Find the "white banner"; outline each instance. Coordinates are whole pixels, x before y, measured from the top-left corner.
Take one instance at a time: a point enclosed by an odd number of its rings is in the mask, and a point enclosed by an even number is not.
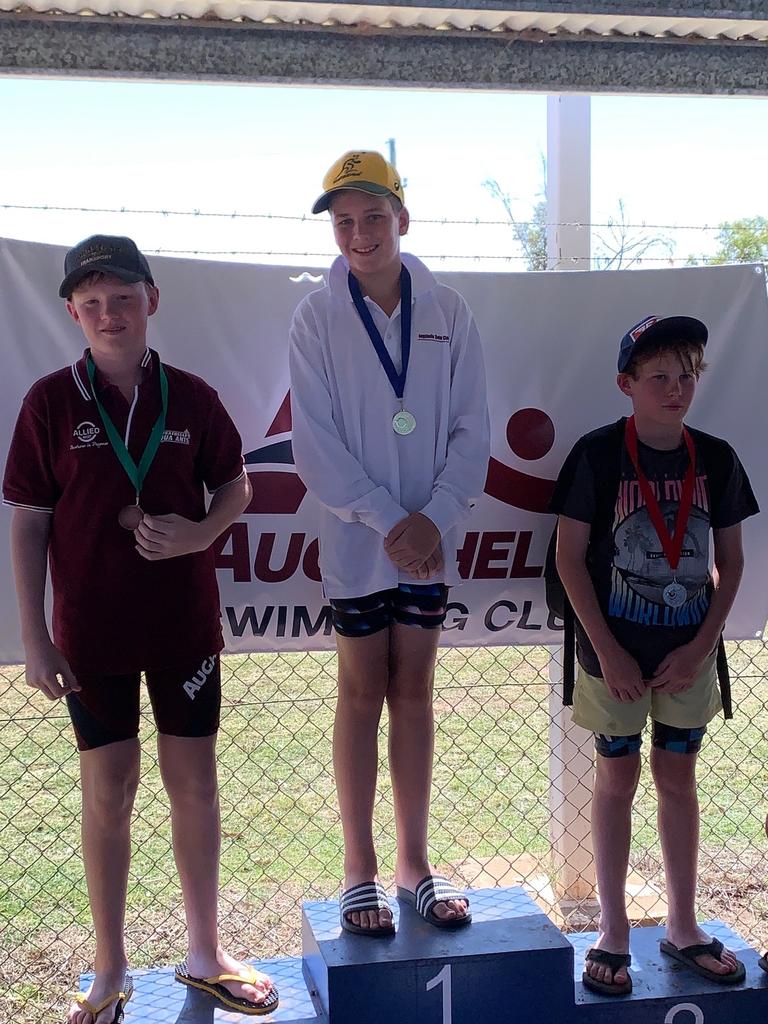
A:
[[[619,338],[629,327],[649,314],[698,316],[710,327],[707,363],[689,419],[690,424],[729,439],[743,460],[762,508],[768,507],[768,463],[762,450],[768,427],[765,383],[768,379],[768,303],[762,267],[727,267],[559,274],[441,274],[441,278],[464,294],[476,316],[485,347],[492,426],[492,456],[486,492],[476,506],[456,555],[465,584],[453,590],[443,644],[458,646],[558,643],[557,624],[548,622],[541,571],[554,519],[544,512],[561,462],[578,435],[628,412],[614,379]],[[150,323],[149,343],[168,362],[201,375],[218,390],[242,434],[254,495],[252,506],[217,545],[222,617],[228,651],[302,650],[332,647],[330,624],[317,572],[316,506],[296,474],[291,461],[286,329],[299,298],[319,284],[289,268],[152,258],[152,267],[161,292],[160,310]],[[33,380],[77,359],[85,343],[57,297],[64,249],[32,243],[0,240],[0,308],[4,370],[0,384],[0,440],[5,453],[21,399]],[[768,616],[768,517],[762,514],[745,525],[746,572],[726,635],[738,639],[760,636]],[[0,662],[22,661],[7,543],[0,544]],[[11,511],[2,509],[7,527]]]

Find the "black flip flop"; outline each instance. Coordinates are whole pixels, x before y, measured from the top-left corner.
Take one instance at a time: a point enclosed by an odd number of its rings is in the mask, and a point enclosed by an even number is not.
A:
[[[588,989],[602,995],[615,997],[628,995],[632,993],[633,987],[632,977],[628,975],[626,982],[620,984],[615,982],[607,983],[591,977],[588,972],[584,970],[582,978],[583,985]],[[631,955],[614,953],[596,948],[590,948],[586,954],[585,961],[604,965],[610,968],[614,976],[621,967],[629,968],[631,964]]]
[[[363,882],[348,889],[343,892],[340,901],[340,924],[343,929],[353,934],[371,937],[391,936],[395,934],[394,922],[388,927],[366,928],[356,924],[348,919],[348,915],[353,912],[378,911],[386,909],[391,911],[386,892],[380,882]]]
[[[764,955],[759,958],[758,962],[758,966],[764,971],[768,974],[768,951]]]
[[[443,919],[434,912],[435,903],[451,900],[464,900],[469,907],[469,901],[465,893],[459,890],[443,876],[429,874],[418,883],[414,892],[397,885],[396,893],[398,899],[414,908],[421,917],[436,928],[455,929],[471,923],[472,916],[469,911],[461,917]]]
[[[125,1006],[132,997],[134,993],[134,986],[133,981],[130,975],[126,974],[125,978],[123,998],[119,999],[115,1009],[115,1013],[112,1024],[122,1024],[125,1018]]]
[[[744,980],[746,975],[746,970],[744,965],[741,961],[737,961],[738,966],[736,970],[726,974],[720,974],[698,964],[694,958],[701,955],[708,954],[719,960],[724,948],[723,944],[714,937],[709,943],[695,944],[680,948],[667,940],[661,940],[660,945],[661,952],[673,958],[701,976],[718,984],[725,985],[738,984]]]
[[[273,985],[266,999],[258,1002],[235,996],[221,983],[225,980],[249,984],[254,984],[255,974],[251,976],[249,972],[242,975],[225,973],[215,977],[204,979],[191,976],[186,960],[175,966],[175,979],[183,984],[206,992],[227,1008],[235,1010],[244,1015],[266,1015],[276,1010],[279,1004],[278,989]]]

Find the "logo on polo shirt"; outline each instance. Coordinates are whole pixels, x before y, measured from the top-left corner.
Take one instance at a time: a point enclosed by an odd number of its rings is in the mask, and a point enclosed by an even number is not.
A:
[[[445,343],[450,341],[450,337],[441,333],[418,332],[418,341],[428,341]]]
[[[90,444],[95,441],[102,429],[89,421],[84,421],[76,427],[73,432],[73,436],[84,445]]]
[[[191,434],[188,428],[182,431],[166,429],[161,439],[163,443],[170,443],[188,445],[191,443]]]

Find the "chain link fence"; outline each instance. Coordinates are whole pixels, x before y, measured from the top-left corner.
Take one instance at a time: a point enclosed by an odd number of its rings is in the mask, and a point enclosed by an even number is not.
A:
[[[337,895],[342,875],[342,844],[332,776],[331,736],[335,702],[336,655],[326,653],[231,656],[223,660],[224,709],[218,749],[223,821],[221,920],[223,939],[235,955],[268,957],[300,953],[300,901]],[[458,882],[474,886],[523,885],[561,927],[592,928],[596,904],[590,894],[569,902],[554,876],[550,831],[550,789],[558,784],[558,758],[550,758],[551,688],[547,648],[441,649],[438,662],[435,699],[437,730],[431,833],[431,858]],[[59,1017],[79,973],[92,968],[93,944],[80,850],[78,760],[65,710],[26,688],[22,667],[4,668],[0,677],[0,768],[3,792],[0,846],[3,868],[0,880],[0,1019],[28,1024]],[[768,714],[763,697],[768,648],[761,640],[729,645],[736,715],[732,722],[714,721],[700,756],[701,841],[699,907],[701,919],[721,918],[756,946],[768,946],[768,858],[764,833],[768,752]],[[135,812],[127,929],[129,959],[134,967],[173,962],[185,952],[185,927],[171,850],[169,814],[156,763],[151,712],[145,702],[142,721],[143,771]],[[629,914],[637,923],[664,919],[664,887],[652,784],[646,768],[635,803]],[[385,757],[385,714],[376,819],[382,877],[389,883],[394,859],[394,821]]]

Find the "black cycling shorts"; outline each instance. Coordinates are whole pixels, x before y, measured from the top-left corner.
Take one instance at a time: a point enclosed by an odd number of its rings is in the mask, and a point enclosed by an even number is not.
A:
[[[202,737],[215,734],[219,726],[221,695],[220,656],[216,654],[176,668],[145,672],[145,678],[157,729],[162,734],[184,737]],[[83,751],[138,737],[140,716],[140,672],[112,675],[77,672],[76,677],[81,688],[79,692],[68,694],[66,698],[79,749]]]

